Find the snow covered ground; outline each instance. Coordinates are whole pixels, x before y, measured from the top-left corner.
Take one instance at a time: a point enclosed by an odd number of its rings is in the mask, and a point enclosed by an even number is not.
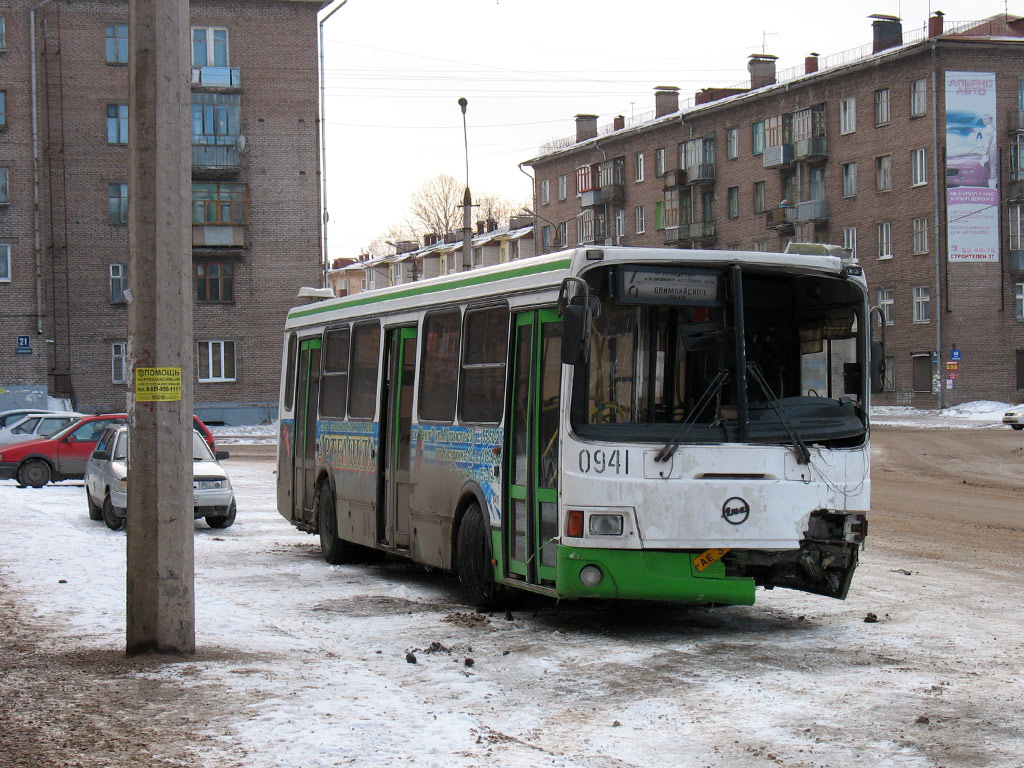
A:
[[[600,768],[738,766],[946,768],[965,766],[1019,768],[1024,750],[1024,623],[1019,596],[1020,565],[999,561],[969,564],[897,553],[871,541],[846,602],[781,590],[759,593],[756,607],[712,608],[638,604],[594,606],[546,603],[510,616],[474,614],[460,599],[454,578],[400,562],[329,567],[321,560],[316,539],[291,528],[275,511],[274,462],[240,457],[226,463],[238,493],[238,523],[226,530],[212,530],[198,520],[195,533],[197,658],[174,659],[139,674],[186,691],[214,685],[232,705],[202,712],[167,737],[187,739],[190,729],[203,735],[192,764],[214,767],[421,766],[443,768],[583,766]],[[65,648],[115,652],[125,647],[125,535],[88,519],[84,489],[76,480],[36,490],[5,481],[0,484],[0,575],[17,602]],[[996,427],[1005,404],[987,403],[934,415],[903,409],[876,409],[875,424]],[[240,439],[273,440],[273,426],[254,428]],[[220,434],[240,435],[239,428],[218,428]]]

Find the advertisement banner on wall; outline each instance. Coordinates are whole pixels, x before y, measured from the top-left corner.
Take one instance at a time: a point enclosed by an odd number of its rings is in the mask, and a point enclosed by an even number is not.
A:
[[[947,226],[948,260],[952,262],[999,262],[999,204],[995,74],[979,72],[945,72],[946,132]]]

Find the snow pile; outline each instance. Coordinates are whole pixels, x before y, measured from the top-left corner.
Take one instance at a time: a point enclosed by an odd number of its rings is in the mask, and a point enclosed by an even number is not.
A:
[[[1001,420],[1004,412],[1010,407],[1009,403],[994,401],[973,401],[941,410],[926,410],[903,406],[872,406],[871,411],[871,419],[873,425],[927,428],[963,429],[1003,427]]]

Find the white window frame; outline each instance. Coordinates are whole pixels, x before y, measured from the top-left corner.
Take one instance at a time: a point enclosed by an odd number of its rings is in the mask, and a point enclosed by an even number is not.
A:
[[[11,248],[10,244],[0,244],[0,283],[8,283],[12,282]]]
[[[115,384],[122,384],[126,382],[127,354],[127,342],[115,342],[111,344],[111,382]]]
[[[875,158],[875,192],[891,191],[892,187],[892,155],[882,155]]]
[[[637,153],[634,155],[635,175],[634,180],[636,184],[645,181],[644,153]]]
[[[857,228],[854,226],[844,227],[843,233],[844,247],[850,250],[854,259],[856,260],[858,256],[857,251],[857,243],[858,239],[857,234]]]
[[[739,217],[739,202],[740,190],[738,186],[737,186],[727,188],[727,217],[731,219]]]
[[[115,263],[109,264],[110,300],[111,304],[125,304],[127,300],[125,293],[128,287],[127,266],[125,263]]]
[[[1016,313],[1016,319],[1019,321],[1024,321],[1024,282],[1016,282],[1016,289],[1015,303]]]
[[[111,146],[125,146],[128,142],[130,112],[128,104],[120,103],[109,103],[105,105],[106,115],[106,122],[107,144]],[[111,106],[115,108],[115,116],[109,114]]]
[[[927,148],[918,148],[911,151],[911,167],[912,171],[911,186],[914,187],[927,185],[928,180],[927,175]]]
[[[108,224],[115,225],[126,225],[128,221],[128,187],[127,183],[121,182],[110,182],[108,185]],[[111,194],[115,188],[118,193],[117,195]],[[116,216],[113,207],[116,200]]]
[[[228,28],[224,27],[212,27],[192,26],[190,32],[190,57],[193,67],[197,67],[230,66],[230,37]],[[195,32],[202,31],[206,33],[206,62],[201,64],[195,60]],[[221,65],[211,63],[215,61],[216,45],[214,41],[216,31],[223,31],[225,34],[225,63]]]
[[[566,248],[568,245],[568,221],[563,221],[558,226],[558,240],[560,248]]]
[[[664,148],[660,148],[655,151],[656,176],[660,177],[664,175],[666,171],[666,157]]]
[[[923,78],[916,80],[910,82],[910,117],[916,117],[924,116],[927,112],[927,80]]]
[[[567,174],[560,174],[558,177],[558,199],[563,202],[567,197]]]
[[[930,323],[930,288],[926,286],[913,287],[913,323],[920,324]]]
[[[840,134],[844,135],[856,132],[856,97],[848,97],[841,100],[840,105]]]
[[[883,88],[875,91],[874,101],[875,111],[875,126],[878,127],[889,124],[891,117],[891,94],[889,88]]]
[[[727,159],[734,159],[738,158],[738,144],[739,128],[731,128],[726,130],[726,139]]]
[[[105,29],[106,63],[110,65],[124,65],[128,64],[129,41],[128,24],[116,23],[107,24]],[[119,34],[123,30],[123,37]],[[113,30],[113,35],[109,34]]]
[[[850,162],[842,165],[842,194],[844,198],[856,197],[857,193],[857,162]]]
[[[639,205],[635,207],[635,234],[645,234],[646,229],[645,228],[646,223],[645,206],[643,205]]]
[[[231,340],[199,340],[197,354],[198,382],[203,383],[210,383],[233,382],[237,381],[236,355],[235,342]],[[229,359],[233,374],[229,376],[225,375],[226,363]],[[204,357],[207,375],[203,377],[203,361]],[[230,356],[226,353],[230,349]]]
[[[1009,205],[1008,219],[1010,250],[1024,250],[1024,204]]]
[[[753,185],[753,209],[755,214],[764,213],[766,210],[766,183],[763,181],[756,181]]]
[[[883,289],[877,291],[877,295],[878,305],[881,311],[882,320],[886,326],[890,326],[894,325],[894,305],[895,293],[894,289]]]
[[[550,185],[548,179],[541,180],[540,195],[540,199],[541,205],[546,205],[550,203]]]
[[[878,245],[878,259],[881,260],[893,258],[892,247],[892,222],[882,222],[877,225]]]
[[[625,236],[625,210],[621,208],[616,208],[613,214],[613,223],[614,237],[620,239]]]
[[[913,244],[912,247],[912,253],[918,255],[928,253],[928,217],[920,217],[912,219]]]

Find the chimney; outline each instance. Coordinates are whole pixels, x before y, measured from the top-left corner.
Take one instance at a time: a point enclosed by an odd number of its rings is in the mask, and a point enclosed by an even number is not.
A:
[[[656,117],[660,117],[666,115],[679,111],[678,87],[673,86],[655,86],[655,105]]]
[[[426,233],[423,238],[425,247],[434,245],[439,242],[440,238],[436,233]]]
[[[766,54],[750,54],[747,67],[750,74],[751,90],[776,84],[776,66],[777,56]]]
[[[494,218],[488,218],[486,221],[486,227],[485,232],[491,232],[495,231],[498,227],[497,222]]]
[[[613,120],[613,131],[617,131],[625,129],[625,119],[623,115],[617,115]]]
[[[813,52],[805,57],[805,74],[810,74],[818,72],[818,58],[820,54]]]
[[[874,14],[868,17],[874,19],[872,23],[873,31],[873,53],[877,53],[903,44],[901,20],[897,17],[883,14]]]
[[[418,241],[414,240],[400,240],[395,243],[396,254],[400,254],[412,252],[417,250],[419,246]]]
[[[532,216],[524,215],[511,216],[510,225],[510,229],[513,230],[519,229],[531,226],[533,224],[533,220]]]
[[[485,231],[485,220],[478,220],[476,223],[476,234],[483,234]]]
[[[578,114],[575,116],[576,126],[576,141],[580,142],[597,137],[597,116],[590,114]]]
[[[937,37],[943,35],[943,19],[944,13],[940,11],[936,11],[929,19],[928,26],[928,34],[929,38]]]

